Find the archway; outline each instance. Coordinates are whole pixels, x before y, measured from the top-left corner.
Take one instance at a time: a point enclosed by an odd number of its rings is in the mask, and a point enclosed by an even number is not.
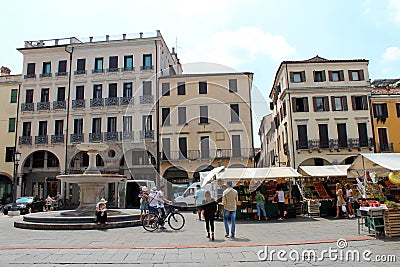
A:
[[[341,163],[341,164],[348,165],[352,164],[357,157],[358,156],[352,156],[345,158]]]
[[[323,158],[317,157],[313,158],[309,158],[300,163],[299,166],[321,166],[332,165],[329,161]]]
[[[167,180],[168,181],[166,190],[167,192],[168,199],[173,199],[175,194],[174,185],[179,185],[186,184],[186,186],[189,182],[188,175],[187,171],[180,167],[169,167],[164,173],[163,178]]]
[[[0,203],[3,205],[12,202],[13,198],[12,193],[12,181],[8,176],[1,174],[0,175]]]
[[[71,170],[72,173],[81,173],[88,167],[89,163],[89,157],[86,151],[80,151],[73,157],[72,158],[70,162]],[[96,156],[96,166],[100,167],[104,167],[104,162],[102,158],[98,153]]]
[[[194,173],[193,176],[193,182],[199,182],[200,180],[200,176],[199,172],[212,171],[210,170],[214,169],[214,166],[210,165],[203,165],[199,167],[198,167]]]
[[[233,164],[228,167],[230,168],[246,168],[246,166],[242,164]]]

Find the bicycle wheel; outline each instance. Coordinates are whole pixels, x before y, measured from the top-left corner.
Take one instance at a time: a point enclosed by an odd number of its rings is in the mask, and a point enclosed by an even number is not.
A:
[[[185,219],[183,215],[179,213],[171,213],[171,214],[168,219],[168,223],[171,228],[175,230],[179,230],[183,227],[185,223]]]
[[[145,230],[151,232],[155,231],[158,227],[158,218],[156,214],[150,213],[148,214],[146,214],[142,219],[142,225]]]

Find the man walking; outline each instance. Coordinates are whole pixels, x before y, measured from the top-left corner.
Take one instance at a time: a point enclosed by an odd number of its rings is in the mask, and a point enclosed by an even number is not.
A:
[[[232,183],[233,182],[229,181],[227,182],[228,188],[224,190],[222,199],[223,209],[224,222],[226,233],[225,237],[229,238],[229,233],[231,233],[230,237],[235,238],[236,211],[237,207],[238,197],[238,192],[234,189],[232,187]],[[228,220],[229,216],[231,219],[231,231],[229,231],[229,227]]]
[[[204,193],[205,193],[203,189],[202,190],[199,184],[195,186],[197,190],[195,193],[195,197],[194,195],[198,216],[198,220],[201,221],[202,205],[204,197]]]

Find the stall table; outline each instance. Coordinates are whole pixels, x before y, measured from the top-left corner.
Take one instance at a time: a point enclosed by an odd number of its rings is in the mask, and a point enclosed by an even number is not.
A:
[[[360,207],[357,211],[357,215],[358,233],[359,235],[361,230],[364,230],[364,226],[366,226],[368,230],[368,234],[370,234],[372,230],[376,238],[379,234],[384,234],[384,211],[388,209],[387,208],[383,206],[379,207]]]

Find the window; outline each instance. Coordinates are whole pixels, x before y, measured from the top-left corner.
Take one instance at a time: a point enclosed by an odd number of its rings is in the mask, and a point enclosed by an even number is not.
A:
[[[128,83],[123,83],[123,97],[127,97],[131,98],[132,96],[132,82],[126,82]]]
[[[177,84],[178,90],[177,94],[180,95],[185,95],[185,82],[178,82]]]
[[[62,74],[66,74],[67,62],[67,60],[60,60],[58,66],[58,75]]]
[[[237,79],[229,79],[229,92],[234,93],[232,92],[237,92],[238,88],[237,85]]]
[[[294,112],[309,112],[308,97],[298,98],[293,97],[292,100],[292,108]]]
[[[178,125],[185,125],[187,123],[186,114],[186,107],[178,107]]]
[[[162,96],[169,96],[170,94],[170,83],[162,83]]]
[[[49,88],[42,88],[41,91],[41,102],[49,102]]]
[[[22,131],[23,129],[22,134],[24,136],[31,136],[31,122],[23,122],[23,127]]]
[[[298,136],[298,140],[297,149],[308,149],[308,138],[307,129],[307,125],[298,125],[297,128]]]
[[[94,71],[97,72],[103,72],[103,59],[102,57],[100,58],[95,58],[95,62]]]
[[[207,94],[207,82],[205,81],[200,81],[199,84],[199,94]]]
[[[162,138],[162,146],[163,156],[163,160],[165,160],[169,159],[171,154],[170,143],[170,138]]]
[[[347,101],[347,97],[345,96],[338,97],[332,96],[331,99],[332,110],[335,111],[346,111],[348,110]]]
[[[328,128],[328,125],[326,124],[320,124],[318,125],[319,131],[319,147],[322,148],[328,148],[329,146]]]
[[[343,70],[338,70],[340,71],[328,71],[329,79],[329,81],[337,82],[338,81],[344,81],[344,74]]]
[[[54,135],[63,135],[63,120],[55,120],[55,128]]]
[[[38,136],[46,136],[47,134],[47,121],[39,121],[38,134]]]
[[[165,126],[169,126],[170,124],[170,108],[162,108],[162,125]]]
[[[43,76],[49,76],[49,75],[51,72],[51,62],[43,62],[43,67],[42,72]]]
[[[33,89],[30,89],[26,90],[26,96],[25,103],[33,103]]]
[[[305,71],[300,71],[302,72],[290,72],[290,80],[292,83],[296,83],[305,82],[306,80]]]
[[[132,116],[123,116],[123,132],[132,132],[133,127],[132,126]]]
[[[93,85],[93,96],[94,100],[96,98],[102,98],[102,85],[100,84],[96,84],[98,85]]]
[[[144,54],[143,57],[143,69],[152,69],[152,55],[150,54]]]
[[[387,104],[385,103],[381,103],[379,104],[373,104],[373,112],[374,118],[382,117],[387,118],[388,116]]]
[[[230,104],[231,114],[231,122],[238,122],[240,121],[239,114],[239,104]]]
[[[76,99],[84,99],[84,86],[76,86]]]
[[[5,162],[13,162],[14,160],[15,147],[6,147],[5,160]]]
[[[329,104],[328,97],[313,97],[314,109],[315,112],[329,111]]]
[[[16,118],[9,118],[8,128],[8,132],[15,132],[15,126]]]
[[[148,96],[152,95],[152,82],[150,81],[144,81],[143,84],[143,96]]]
[[[365,123],[358,123],[358,129],[359,139],[359,143],[360,147],[367,147],[368,145],[368,139],[367,128],[367,124]]]
[[[74,134],[82,134],[83,132],[83,119],[74,119]]]
[[[92,133],[101,133],[101,118],[93,118],[92,121]]]
[[[18,93],[18,89],[11,89],[11,98],[10,103],[17,103]]]
[[[118,132],[117,131],[117,117],[108,117],[107,120],[107,132],[112,133]]]
[[[108,96],[109,98],[113,97],[117,97],[117,83],[111,83],[110,82],[109,86],[108,90],[109,88]]]
[[[352,96],[351,98],[352,102],[352,106],[353,110],[368,110],[368,101],[367,96]]]
[[[325,71],[323,70],[321,71],[314,71],[314,82],[322,82],[326,81]]]
[[[202,159],[210,158],[209,143],[209,137],[207,136],[202,136],[200,139],[200,149],[201,155],[200,155]]]
[[[77,59],[77,74],[84,74],[86,71],[85,67],[86,61],[86,59]]]
[[[128,56],[124,56],[124,70],[128,71],[133,70],[133,55],[126,55]]]
[[[27,73],[28,77],[29,75],[33,75],[34,77],[35,73],[35,63],[28,63],[27,66]]]
[[[142,116],[142,127],[143,131],[148,132],[148,131],[152,131],[153,130],[152,123],[152,115],[144,115],[146,116]]]
[[[232,141],[231,145],[232,151],[232,157],[236,158],[241,157],[241,142],[240,135],[232,135]]]
[[[110,56],[109,59],[109,71],[118,71],[118,56]]]
[[[65,101],[65,87],[58,87],[57,90],[57,101]]]
[[[400,118],[400,103],[396,103],[396,109],[397,117]]]
[[[347,147],[348,145],[346,124],[344,123],[339,123],[341,124],[337,124],[338,139],[338,143],[339,147]]]
[[[360,81],[364,80],[364,75],[363,70],[349,70],[348,73],[350,82],[351,81]]]
[[[203,124],[207,124],[208,122],[208,106],[200,106],[200,122],[198,123]]]

